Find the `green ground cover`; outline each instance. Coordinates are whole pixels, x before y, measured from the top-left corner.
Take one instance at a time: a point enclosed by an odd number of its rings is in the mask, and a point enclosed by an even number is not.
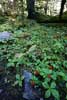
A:
[[[12,32],[12,34],[11,38],[7,41],[0,41],[0,62],[6,61],[4,67],[5,71],[4,71],[7,75],[8,78],[7,81],[8,82],[12,83],[13,86],[19,84],[19,86],[22,86],[22,82],[23,78],[21,74],[22,74],[22,70],[26,69],[27,70],[31,72],[32,72],[33,76],[31,81],[31,85],[35,85],[40,87],[43,88],[43,94],[45,98],[48,98],[52,96],[57,100],[61,100],[64,94],[65,95],[64,100],[66,100],[65,98],[67,98],[67,25],[65,24],[39,24],[34,21],[31,21],[27,20],[22,26],[16,25],[18,26],[11,24],[7,23],[3,24],[0,25],[0,32],[6,31],[11,32]]]

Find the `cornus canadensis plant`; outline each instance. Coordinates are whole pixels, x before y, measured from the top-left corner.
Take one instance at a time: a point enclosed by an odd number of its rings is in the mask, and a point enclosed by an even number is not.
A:
[[[43,97],[50,100],[50,99],[57,100],[67,100],[67,38],[65,34],[66,34],[67,27],[62,27],[62,30],[59,26],[58,29],[56,26],[54,27],[51,26],[49,27],[42,25],[40,25],[36,23],[30,23],[32,24],[28,23],[28,26],[26,22],[26,26],[25,27],[17,28],[16,25],[13,29],[10,25],[6,24],[0,26],[0,31],[8,31],[11,33],[12,30],[13,34],[12,32],[12,37],[10,37],[10,39],[4,41],[0,41],[0,62],[2,62],[6,61],[5,66],[5,71],[7,75],[7,77],[12,76],[6,81],[9,81],[13,86],[17,85],[21,87],[22,87],[24,78],[22,74],[23,69],[24,70],[27,70],[31,72],[33,75],[32,79],[30,80],[30,84],[34,89],[34,87],[38,87],[41,88]],[[9,26],[8,28],[6,27]]]
[[[43,56],[41,60],[39,58],[36,62],[34,72],[37,72],[33,75],[35,75],[35,78],[32,78],[39,87],[42,87],[43,91],[43,94],[45,98],[50,98],[48,99],[52,98],[57,100],[61,100],[62,96],[63,93],[66,97],[67,90],[66,86],[67,82],[67,72],[66,65],[66,61],[63,55],[64,50],[65,52],[64,47],[64,43],[60,43],[60,41],[58,44],[58,41],[54,41],[54,42],[50,44],[53,44],[50,49],[44,48],[45,49],[41,51],[43,51]],[[36,75],[37,73],[38,75],[38,76]],[[56,45],[56,49],[55,47]],[[61,57],[62,55],[62,59]]]

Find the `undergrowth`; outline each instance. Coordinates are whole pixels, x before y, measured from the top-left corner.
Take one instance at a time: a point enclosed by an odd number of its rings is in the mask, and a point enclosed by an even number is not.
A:
[[[63,95],[65,95],[64,100],[66,100],[67,96],[67,33],[67,27],[63,25],[58,25],[57,27],[57,23],[55,26],[53,25],[44,24],[42,25],[39,24],[34,21],[28,21],[28,20],[21,26],[18,25],[17,27],[12,24],[7,23],[0,25],[0,32],[7,31],[12,33],[12,35],[10,39],[6,41],[0,41],[0,62],[6,61],[4,68],[5,68],[5,72],[7,75],[7,82],[9,82],[14,86],[18,84],[20,86],[22,86],[22,81],[24,78],[22,75],[22,71],[25,69],[31,72],[32,72],[33,76],[31,81],[31,85],[37,86],[42,88],[44,98],[48,98],[52,97],[56,99],[53,100],[61,100],[62,97],[63,99]]]

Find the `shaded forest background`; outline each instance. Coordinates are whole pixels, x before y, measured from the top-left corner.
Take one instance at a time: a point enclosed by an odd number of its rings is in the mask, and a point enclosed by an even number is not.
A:
[[[5,19],[8,18],[10,22],[11,21],[20,20],[18,21],[24,20],[24,18],[36,19],[38,22],[50,22],[57,21],[55,22],[62,20],[66,22],[67,18],[67,4],[66,0],[0,0],[0,18],[1,20],[4,16],[6,18],[2,20],[5,21],[3,20],[7,20]]]

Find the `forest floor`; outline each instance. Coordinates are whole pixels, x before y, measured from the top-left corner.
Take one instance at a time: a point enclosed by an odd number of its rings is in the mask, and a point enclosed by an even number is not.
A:
[[[47,24],[43,23],[44,24],[39,24],[34,21],[27,21],[22,25],[24,26],[14,25],[13,23],[9,24],[10,23],[1,24],[0,27],[0,34],[6,31],[11,33],[11,37],[10,38],[6,40],[1,40],[0,38],[0,99],[3,100],[21,100],[21,98],[15,97],[11,99],[6,96],[6,95],[15,96],[15,95],[18,96],[18,94],[14,88],[14,90],[17,94],[13,93],[15,94],[12,93],[13,86],[17,85],[22,86],[22,80],[19,74],[19,72],[21,76],[22,70],[27,70],[34,74],[33,71],[38,70],[40,75],[46,80],[46,79],[43,74],[44,72],[42,71],[46,70],[50,73],[52,74],[52,80],[57,83],[57,79],[55,79],[55,75],[56,77],[58,76],[57,74],[58,72],[61,78],[62,77],[63,77],[67,76],[67,42],[67,24],[60,23],[60,24],[55,23],[51,24],[52,23]],[[43,67],[46,66],[47,66],[48,68],[49,62],[55,69],[53,73],[49,71],[50,70]],[[10,86],[6,87],[6,89],[5,91],[7,91],[7,93],[2,91],[6,85],[6,83],[10,83],[12,85],[12,89],[7,89],[8,88],[10,88]],[[65,85],[67,82],[67,77],[65,79],[63,78],[59,81],[58,80],[58,84],[61,82],[62,82],[62,87],[60,88],[63,88],[63,82],[66,82]],[[40,81],[40,83],[44,83],[44,81],[42,80],[37,81],[36,78],[34,80],[37,85],[38,85]],[[61,95],[64,92],[64,95],[66,96],[67,91],[62,91],[61,93],[61,89],[59,90],[60,89],[56,90],[60,92]],[[62,64],[65,67],[61,68]],[[20,92],[22,92],[19,89],[17,90]],[[61,100],[65,100],[65,97],[64,98]],[[7,97],[4,97],[4,93],[5,93],[5,96]],[[62,73],[59,73],[60,71]],[[46,73],[47,75],[49,74],[47,73]],[[5,85],[2,84],[5,83]],[[2,79],[3,76],[3,81]],[[43,85],[45,88],[44,84]],[[42,69],[41,67],[42,65]],[[59,65],[59,69],[58,67]],[[55,74],[56,72],[56,76]],[[48,100],[47,98],[46,100]],[[58,85],[57,86],[59,87]],[[61,97],[62,99],[62,96]]]

